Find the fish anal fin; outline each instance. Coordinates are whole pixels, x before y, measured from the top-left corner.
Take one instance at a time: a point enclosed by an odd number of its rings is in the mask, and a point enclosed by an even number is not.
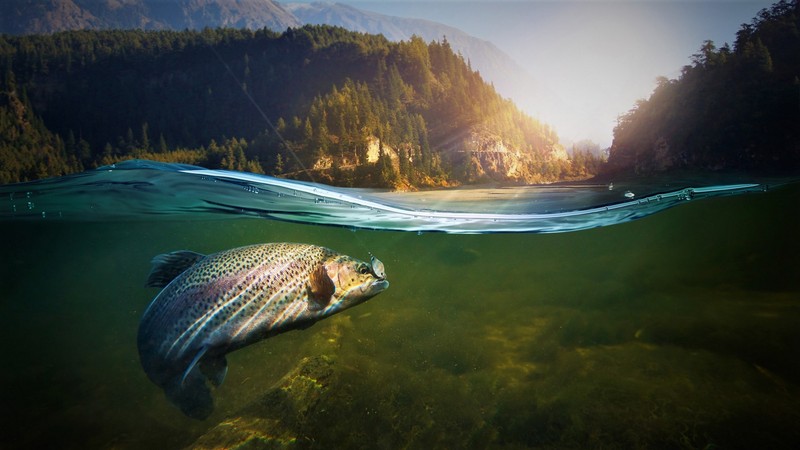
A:
[[[335,285],[328,275],[324,265],[319,264],[310,275],[307,289],[308,293],[308,309],[311,311],[318,311],[324,309],[329,303],[335,291]]]
[[[202,372],[211,382],[213,386],[218,387],[222,384],[226,376],[228,368],[225,355],[217,357],[211,357],[207,356],[199,361],[199,367]]]
[[[153,287],[162,288],[169,284],[172,280],[192,266],[205,256],[205,255],[190,251],[184,250],[181,250],[155,256],[151,261],[152,267],[145,284],[146,287]]]

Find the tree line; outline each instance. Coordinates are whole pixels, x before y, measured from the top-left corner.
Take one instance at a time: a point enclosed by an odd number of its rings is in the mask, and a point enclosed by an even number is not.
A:
[[[727,43],[719,48],[711,41],[706,41],[676,79],[659,78],[657,86],[649,99],[639,101],[632,110],[621,116],[615,129],[608,165],[604,170],[608,173],[631,172],[644,174],[667,170],[689,168],[775,172],[796,172],[800,167],[800,49],[800,16],[797,0],[782,0],[762,11],[749,23],[741,26],[732,49]]]
[[[352,32],[336,27],[311,25],[278,33],[267,30],[206,29],[198,31],[72,31],[48,35],[0,36],[0,73],[5,74],[0,91],[0,126],[17,130],[0,138],[0,182],[18,181],[65,174],[133,157],[304,178],[309,177],[339,185],[416,186],[466,182],[464,166],[471,163],[457,149],[461,138],[473,130],[488,130],[525,155],[531,171],[541,170],[545,163],[558,165],[548,181],[587,169],[550,158],[559,145],[556,131],[520,112],[510,100],[502,98],[461,56],[453,52],[446,39],[428,43],[417,37],[395,44],[380,36]],[[378,146],[378,155],[368,156],[368,150]]]

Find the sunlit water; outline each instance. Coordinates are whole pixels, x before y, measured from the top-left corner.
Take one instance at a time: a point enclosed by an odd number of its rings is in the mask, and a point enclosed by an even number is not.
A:
[[[800,332],[799,185],[767,186],[759,180],[675,186],[630,184],[510,188],[400,194],[341,190],[230,173],[200,172],[193,168],[135,163],[60,180],[0,187],[0,230],[4,240],[0,256],[2,381],[0,448],[183,448],[203,441],[203,435],[219,424],[234,424],[240,410],[260,398],[306,356],[334,355],[339,378],[321,407],[309,410],[290,448],[794,448],[800,441]],[[185,418],[146,377],[138,362],[136,335],[139,317],[158,290],[142,287],[153,255],[177,249],[209,252],[272,240],[316,243],[365,260],[370,252],[384,261],[391,288],[370,301],[301,331],[290,332],[230,354],[228,379],[214,393],[217,409],[207,421]],[[249,448],[273,448],[281,442],[262,439]]]

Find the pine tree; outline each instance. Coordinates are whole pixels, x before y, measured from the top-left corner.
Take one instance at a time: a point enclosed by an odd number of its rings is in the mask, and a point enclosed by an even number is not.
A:
[[[146,151],[150,151],[150,143],[148,133],[148,126],[147,122],[144,122],[141,127],[141,139],[140,144],[142,149]]]
[[[273,170],[272,174],[276,176],[284,173],[284,162],[281,153],[278,153],[276,157],[276,163]]]

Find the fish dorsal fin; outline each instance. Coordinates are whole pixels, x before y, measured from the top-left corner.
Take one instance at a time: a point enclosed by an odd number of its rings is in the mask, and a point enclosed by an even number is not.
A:
[[[172,280],[206,256],[195,252],[184,250],[181,250],[155,256],[151,262],[153,266],[148,276],[145,287],[153,287],[162,288],[169,284]]]
[[[329,303],[335,291],[335,285],[328,275],[324,265],[319,264],[310,275],[307,291],[308,291],[308,309],[311,311],[318,311],[324,309]]]
[[[208,357],[202,358],[199,362],[199,367],[202,372],[211,382],[215,387],[219,387],[223,382],[226,376],[228,368],[226,359],[224,355],[217,357]]]

